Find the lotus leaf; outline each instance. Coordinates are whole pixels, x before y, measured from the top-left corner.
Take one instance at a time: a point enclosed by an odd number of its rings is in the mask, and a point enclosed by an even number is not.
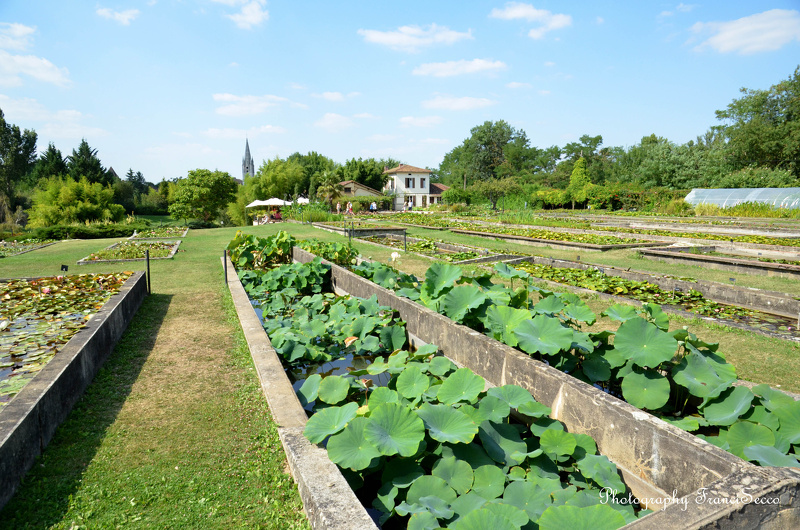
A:
[[[424,292],[431,300],[441,295],[445,289],[452,286],[462,275],[462,269],[456,266],[439,262],[434,262],[426,272],[426,278],[424,282],[421,286],[421,296]]]
[[[342,467],[349,468],[356,471],[370,467],[374,460],[380,457],[381,453],[364,437],[364,431],[370,420],[362,417],[357,417],[352,420],[343,431],[330,437],[326,446],[330,460]]]
[[[540,530],[557,530],[585,528],[595,530],[615,530],[625,525],[626,521],[623,515],[607,504],[598,504],[593,506],[579,507],[567,505],[555,506],[548,508],[537,521]]]
[[[451,508],[455,511],[455,521],[459,520],[469,513],[480,508],[488,501],[474,492],[469,492],[469,493],[461,495],[451,504]]]
[[[460,460],[466,461],[474,470],[487,465],[494,466],[495,463],[481,446],[473,442],[469,444],[444,444],[442,447],[442,457],[453,456]]]
[[[678,345],[677,341],[670,335],[640,317],[636,317],[623,322],[615,334],[614,347],[638,366],[653,368],[672,359],[676,352]]]
[[[455,322],[462,323],[464,319],[471,310],[479,307],[487,300],[487,296],[478,288],[472,285],[459,285],[450,290],[444,297],[443,303],[444,313]]]
[[[441,528],[436,517],[431,513],[427,511],[416,513],[409,518],[407,530],[437,530]]]
[[[438,389],[438,399],[442,404],[449,405],[462,401],[473,403],[477,398],[479,393],[484,390],[485,382],[483,378],[475,374],[468,368],[459,368],[449,376],[447,378]]]
[[[743,448],[743,455],[748,460],[757,462],[763,466],[790,467],[800,467],[800,464],[795,456],[788,455],[781,451],[770,445],[754,445],[748,445]]]
[[[619,476],[615,465],[604,455],[588,455],[577,461],[578,468],[583,475],[596,483],[603,488],[609,488],[616,493],[625,493],[626,487]]]
[[[519,347],[527,353],[540,353],[546,355],[553,355],[572,346],[573,329],[563,326],[557,318],[542,315],[538,315],[532,319],[522,322],[513,332],[519,342]]]
[[[695,417],[690,416],[677,419],[666,417],[659,417],[664,421],[672,425],[684,430],[688,432],[693,432],[699,429],[700,425],[698,419]]]
[[[536,521],[548,507],[553,503],[549,493],[541,488],[530,482],[520,481],[510,483],[503,494],[503,502],[519,509],[525,511],[531,521]]]
[[[742,386],[738,387],[732,387],[722,393],[717,397],[707,402],[702,411],[704,417],[710,424],[723,426],[732,425],[741,416],[750,409],[754,396],[750,389]]]
[[[375,408],[371,413],[370,422],[365,429],[365,437],[371,443],[384,455],[400,454],[402,456],[410,456],[416,454],[425,436],[425,428],[423,422],[413,411],[397,403],[384,403]]]
[[[444,457],[436,461],[432,468],[432,475],[443,479],[449,486],[455,490],[457,494],[462,495],[472,489],[474,477],[473,471],[470,465],[466,462],[458,460],[454,457]]]
[[[430,384],[428,376],[422,372],[421,368],[408,366],[399,376],[396,381],[396,387],[398,392],[404,397],[408,399],[417,399],[429,388]]]
[[[487,394],[500,399],[508,404],[508,406],[515,409],[524,404],[535,401],[530,392],[519,385],[508,384],[497,387],[492,387],[487,390]]]
[[[312,443],[319,443],[329,436],[340,432],[349,422],[355,418],[358,408],[358,403],[348,403],[340,407],[331,407],[323,409],[314,414],[307,422],[303,432],[304,436]]]
[[[487,500],[492,500],[502,495],[505,487],[506,475],[500,468],[493,464],[481,466],[474,470],[474,478],[472,490],[474,493]]]
[[[635,370],[628,374],[623,378],[621,388],[626,401],[639,408],[650,410],[655,410],[660,408],[668,402],[670,393],[670,384],[668,379],[656,370],[635,368]]]
[[[692,395],[703,398],[713,398],[718,396],[723,390],[727,389],[736,378],[735,368],[712,354],[707,355],[689,344],[686,345],[690,351],[673,371],[673,378],[675,382],[687,388]]]
[[[491,502],[493,503],[488,503],[482,508],[485,510],[501,516],[512,522],[515,526],[520,527],[524,526],[529,522],[529,518],[526,512],[523,510],[504,502]]]
[[[778,390],[772,388],[765,384],[761,384],[753,387],[752,392],[756,395],[761,397],[762,404],[769,410],[773,411],[777,408],[783,405],[790,405],[796,401],[790,396]]]
[[[596,322],[596,315],[586,304],[581,302],[582,303],[572,303],[566,306],[564,310],[564,315],[568,318],[579,322],[583,322],[591,326]]]
[[[406,343],[406,334],[405,329],[401,326],[395,326],[393,325],[382,328],[380,332],[380,340],[384,347],[389,350],[392,351],[400,349],[404,347]]]
[[[762,445],[773,446],[775,442],[775,437],[771,430],[763,426],[746,421],[740,421],[728,427],[727,440],[731,452],[741,458],[746,458],[742,449],[752,445]]]
[[[531,313],[527,310],[514,308],[506,306],[493,305],[489,307],[486,313],[487,326],[492,337],[505,343],[513,347],[517,346],[518,341],[513,332],[521,323],[531,318]]]
[[[607,359],[597,354],[591,354],[586,356],[586,357],[581,364],[581,368],[583,372],[591,382],[597,382],[608,381],[611,376],[611,365]]]
[[[458,369],[457,367],[449,358],[442,356],[432,358],[429,367],[429,372],[436,376],[442,376],[446,375],[449,371]]]
[[[417,411],[418,416],[423,420],[431,437],[440,442],[463,443],[470,443],[478,432],[478,426],[464,413],[459,410],[447,405],[435,405],[424,403]]]
[[[574,435],[564,431],[554,430],[549,430],[544,432],[540,438],[540,448],[547,454],[556,456],[569,455],[573,454],[577,446],[577,441]]]
[[[480,425],[478,433],[483,446],[489,456],[498,463],[506,465],[518,465],[523,461],[527,452],[527,446],[521,439],[519,431],[512,425],[504,423],[498,424],[490,421],[486,421]]]
[[[773,408],[773,413],[777,416],[780,421],[780,427],[777,432],[792,444],[800,444],[800,401],[791,401],[793,402],[778,405]]]
[[[634,306],[623,304],[614,304],[601,314],[615,321],[624,322],[638,316],[638,312]]]
[[[454,524],[449,527],[453,530],[484,530],[488,529],[497,530],[519,530],[520,526],[516,524],[500,513],[494,511],[490,511],[484,507],[470,512]]]
[[[551,295],[539,301],[532,309],[537,314],[553,315],[558,313],[566,307],[564,303],[557,296]]]
[[[296,393],[303,407],[305,407],[310,403],[317,399],[320,382],[322,378],[320,374],[313,374],[308,376]]]
[[[490,420],[496,423],[502,423],[509,415],[511,410],[507,401],[498,398],[491,395],[488,395],[479,401],[478,410],[478,414],[470,415],[474,422],[478,417],[481,420],[475,423],[479,425],[484,421]],[[463,407],[460,410],[467,408]]]
[[[452,503],[457,497],[456,493],[443,479],[436,476],[428,475],[424,475],[415,480],[411,485],[406,495],[406,501],[410,504],[419,504],[420,499],[424,497],[435,497],[442,500],[448,504]]]
[[[533,418],[541,418],[547,416],[551,413],[551,409],[548,407],[538,402],[534,401],[533,402],[523,403],[517,408],[518,412],[519,412]]]
[[[418,463],[411,459],[405,458],[389,459],[383,469],[381,480],[385,483],[390,483],[399,488],[407,488],[418,478],[425,474],[422,468]]]
[[[346,398],[350,387],[349,381],[345,378],[340,376],[328,376],[320,381],[318,391],[318,396],[321,401],[334,405],[338,404]]]

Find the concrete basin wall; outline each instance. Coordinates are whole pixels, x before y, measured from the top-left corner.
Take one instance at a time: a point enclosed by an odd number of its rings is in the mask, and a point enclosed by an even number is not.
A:
[[[450,232],[461,234],[493,239],[507,240],[534,246],[542,246],[572,250],[595,251],[606,251],[622,249],[646,247],[650,247],[660,244],[651,240],[640,243],[632,243],[603,245],[566,241],[541,239],[518,235],[493,233],[456,229],[451,229]],[[571,233],[584,233],[596,235],[610,235],[618,237],[624,237],[617,234],[607,234],[584,231],[572,231]],[[566,230],[558,230],[562,232],[566,232]]]
[[[0,509],[10,500],[22,479],[52,438],[57,428],[66,418],[111,352],[141,304],[147,292],[145,272],[136,272],[125,282],[121,288],[92,318],[85,327],[70,339],[47,364],[0,412]]]
[[[689,253],[678,248],[673,249],[643,249],[638,252],[645,257],[671,263],[697,266],[719,270],[723,270],[745,274],[792,278],[796,279],[800,278],[800,266],[795,265],[755,261],[746,259],[729,258],[720,256],[712,256]],[[715,251],[716,247],[702,247]],[[791,256],[796,260],[798,256]]]
[[[786,468],[763,468],[751,464],[655,417],[497,341],[466,327],[337,266],[332,265],[332,283],[335,289],[361,297],[376,295],[380,304],[394,308],[406,322],[408,331],[424,342],[436,344],[443,353],[459,364],[468,367],[494,385],[517,384],[529,390],[537,400],[552,408],[552,417],[563,422],[570,432],[587,434],[596,441],[600,452],[616,463],[635,496],[642,498],[666,498],[674,496],[686,502],[673,504],[630,525],[631,528],[755,528],[786,528],[800,525],[800,471]],[[310,261],[314,255],[295,247],[294,260],[302,262]],[[766,501],[762,503],[735,501],[747,495]]]

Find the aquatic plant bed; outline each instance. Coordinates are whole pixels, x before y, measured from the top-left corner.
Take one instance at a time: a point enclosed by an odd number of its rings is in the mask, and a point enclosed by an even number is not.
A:
[[[187,235],[189,228],[187,227],[166,226],[164,227],[159,227],[138,232],[130,237],[129,239],[135,240],[148,239],[158,239],[181,238]]]
[[[125,275],[81,275],[75,279],[62,281],[57,278],[29,280],[26,287],[17,279],[7,283],[18,286],[3,295],[2,311],[8,312],[2,319],[9,324],[0,334],[4,341],[13,333],[20,338],[10,347],[22,355],[12,355],[13,369],[23,371],[35,368],[34,364],[44,364],[36,375],[18,391],[12,400],[0,408],[0,509],[10,499],[21,479],[50,440],[59,424],[65,419],[114,347],[146,295],[146,277],[142,271],[130,275],[123,285],[118,285]],[[62,334],[74,334],[65,345],[56,347],[57,352],[45,365],[42,358],[23,364],[23,359],[50,354],[48,350],[57,342],[63,340]],[[39,322],[46,322],[50,332],[40,327]],[[22,374],[9,377],[6,382],[26,375]],[[86,311],[95,315],[86,322]],[[74,333],[76,324],[82,324],[83,328]],[[104,297],[107,301],[98,307]],[[87,301],[81,301],[85,293]],[[101,292],[98,280],[103,287]]]
[[[578,249],[588,251],[605,251],[629,248],[650,247],[659,244],[653,241],[643,242],[638,240],[588,234],[575,234],[564,232],[555,232],[548,230],[500,228],[489,228],[481,229],[473,226],[470,230],[456,229],[450,229],[454,233],[512,241],[537,246],[545,246],[556,248]]]
[[[362,237],[376,235],[394,235],[403,236],[406,232],[406,228],[391,226],[385,226],[378,227],[374,224],[362,222],[357,222],[353,224],[349,223],[335,222],[337,223],[312,223],[313,227],[342,235],[346,237],[350,236],[355,237]]]
[[[57,242],[52,240],[47,240],[29,239],[31,240],[17,241],[0,241],[0,258],[8,257],[21,254],[49,246]]]
[[[96,274],[8,280],[0,284],[0,384],[0,410],[39,372],[64,344],[81,329],[85,327],[86,323],[122,285],[132,273]]]
[[[548,354],[549,363],[544,363],[487,335],[504,338],[512,332],[515,314],[505,315],[503,326],[490,333],[473,330],[421,305],[425,299],[431,302],[440,297],[421,299],[417,302],[386,289],[339,267],[332,267],[332,282],[338,292],[364,297],[376,296],[380,304],[394,308],[406,324],[409,333],[424,342],[435,344],[458,365],[469,368],[492,384],[502,385],[515,384],[529,390],[537,401],[551,408],[551,418],[562,421],[570,434],[588,434],[594,439],[600,452],[616,464],[636,498],[651,500],[650,506],[657,509],[669,503],[666,508],[630,524],[630,528],[687,528],[720,523],[745,528],[767,525],[797,512],[800,475],[797,470],[754,466],[646,413],[615,397],[556,369],[562,362],[560,357]],[[474,286],[444,287],[442,274],[450,265],[440,264],[438,273],[426,278],[423,290],[445,288],[447,298],[462,298],[461,287],[468,289]],[[539,347],[560,349],[554,342],[567,340],[554,328],[524,335],[542,341]],[[543,313],[533,319],[532,327],[541,325],[545,315],[561,313],[568,305],[557,309],[549,296],[538,302]],[[717,348],[687,334],[685,338],[705,357]],[[633,330],[641,321],[627,320],[632,337],[639,336],[648,341],[656,339]],[[762,386],[755,392],[776,396],[784,394]],[[309,261],[312,256],[295,249],[295,259]],[[574,366],[570,372],[586,378],[586,368]],[[773,506],[752,501],[757,498],[773,498]],[[751,430],[750,426],[719,428],[728,431]],[[398,279],[381,273],[383,283],[390,284]],[[633,386],[647,394],[650,384]],[[623,334],[618,333],[617,348],[623,347]],[[577,336],[572,332],[569,339],[571,348]],[[460,318],[468,320],[475,307]],[[743,498],[744,491],[751,496],[749,501]],[[710,441],[716,441],[716,435],[706,437]],[[705,385],[699,382],[696,391]],[[577,526],[565,523],[564,528]]]
[[[659,249],[642,249],[638,252],[646,258],[678,264],[699,266],[701,267],[756,275],[795,278],[800,278],[800,261],[791,260],[782,258],[763,258],[755,256],[749,258],[726,253],[731,247],[704,246],[706,247],[674,247]]]
[[[383,246],[405,250],[433,259],[438,259],[454,263],[464,264],[499,261],[519,256],[519,254],[499,254],[490,252],[486,249],[452,244],[425,238],[403,238],[391,236],[375,236],[359,238],[365,241]]]
[[[581,263],[538,257],[529,257],[505,262],[536,277],[548,281],[646,303],[653,302],[701,316],[713,318],[721,324],[731,325],[777,338],[800,341],[800,333],[797,323],[800,312],[800,301],[788,294],[734,286],[712,282],[666,276],[659,276],[608,267],[597,267]]]
[[[321,265],[318,261],[305,265],[286,266],[264,274],[239,272],[244,288],[259,299],[274,350],[288,366],[308,365],[308,374],[298,392],[300,402],[314,413],[302,429],[307,443],[326,443],[328,457],[338,464],[366,506],[376,509],[379,521],[411,528],[418,524],[466,528],[493,522],[517,529],[533,520],[546,528],[547,520],[563,520],[574,525],[589,517],[605,528],[616,528],[638,519],[631,504],[603,504],[603,496],[630,494],[612,462],[597,453],[597,446],[588,435],[567,433],[562,423],[546,418],[550,411],[519,386],[509,385],[486,389],[486,382],[468,368],[459,368],[445,357],[435,356],[436,346],[420,346],[414,351],[403,349],[409,341],[402,321],[397,320],[392,309],[378,305],[375,297],[365,299],[319,293]],[[346,355],[363,362],[347,375],[332,375],[329,360]],[[355,517],[336,525],[328,521],[313,526],[329,528],[375,528],[369,518]],[[303,495],[312,523],[321,515],[313,507],[325,507],[321,499]],[[524,413],[533,423],[529,426],[509,418],[512,408]],[[320,470],[312,477],[300,477],[299,483],[315,482]],[[372,431],[384,433],[372,442]],[[364,364],[367,355],[374,361]]]
[[[84,265],[89,263],[112,262],[142,261],[146,259],[146,251],[150,251],[150,259],[172,259],[178,250],[181,241],[138,241],[126,240],[112,245],[103,250],[93,253],[77,262],[78,265]]]

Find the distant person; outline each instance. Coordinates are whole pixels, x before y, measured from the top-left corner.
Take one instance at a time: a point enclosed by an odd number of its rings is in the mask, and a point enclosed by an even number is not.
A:
[[[341,205],[338,201],[336,205],[337,215],[341,214]]]
[[[371,213],[375,213],[377,211],[377,207],[376,202],[373,201],[370,205],[370,209]]]
[[[353,215],[352,204],[352,203],[348,201],[346,209],[346,213],[352,215]]]
[[[408,202],[408,211],[412,211],[413,207],[413,200],[410,198]]]

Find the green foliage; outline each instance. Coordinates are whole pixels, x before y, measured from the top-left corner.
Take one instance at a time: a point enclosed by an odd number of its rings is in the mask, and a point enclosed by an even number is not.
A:
[[[586,170],[586,159],[582,157],[575,162],[571,176],[569,185],[567,187],[566,191],[569,198],[572,202],[573,209],[576,202],[581,203],[585,202],[588,197],[588,192],[587,188],[591,182]]]
[[[490,202],[492,209],[497,209],[497,203],[501,198],[512,195],[517,194],[521,191],[521,187],[515,179],[511,178],[497,179],[482,180],[472,185],[470,189],[473,193],[484,197]]]
[[[338,265],[349,266],[355,263],[358,253],[352,246],[335,242],[327,243],[314,239],[298,241],[286,231],[280,231],[274,235],[264,238],[238,231],[227,247],[232,261],[237,268],[249,270],[265,270],[281,264],[291,263],[292,259],[292,247],[296,245]]]
[[[128,237],[132,235],[134,231],[140,231],[145,230],[151,225],[147,220],[133,223],[100,223],[90,224],[56,225],[45,227],[37,228],[31,233],[35,237],[41,239],[63,240],[68,239],[96,239],[109,238]]]
[[[446,204],[454,204],[463,203],[467,205],[471,204],[473,200],[473,192],[472,188],[468,189],[463,189],[455,186],[445,190],[442,194],[442,201]]]
[[[26,129],[22,132],[18,126],[6,122],[2,111],[0,108],[0,199],[5,198],[8,208],[14,210],[18,203],[16,194],[19,187],[25,183],[26,176],[32,167],[36,156],[36,144],[37,136],[35,131]]]
[[[147,241],[124,241],[110,247],[91,254],[85,259],[89,261],[140,259],[145,259],[147,250],[151,258],[158,258],[167,257],[172,251],[177,242]]]
[[[124,208],[118,204],[114,203],[114,190],[109,186],[104,186],[99,183],[92,183],[84,177],[77,182],[70,177],[50,177],[40,183],[33,196],[33,207],[30,213],[30,225],[34,227],[47,227],[60,224],[79,223],[102,221],[119,222],[124,218]]]
[[[108,186],[113,184],[113,175],[105,169],[97,155],[97,149],[92,149],[86,140],[83,138],[77,150],[73,149],[72,154],[66,158],[66,164],[69,177],[74,180],[78,181],[84,178],[91,184],[99,184],[103,186]]]
[[[216,171],[212,172],[205,169],[197,169],[189,172],[187,178],[179,180],[175,186],[174,197],[169,207],[170,215],[176,219],[198,219],[209,222],[215,219],[219,214],[236,197],[237,185],[234,179],[226,172]]]
[[[599,387],[686,430],[697,431],[699,436],[739,456],[757,462],[795,462],[797,453],[794,444],[800,441],[800,404],[781,392],[762,385],[754,388],[734,387],[737,372],[718,350],[718,344],[707,343],[685,329],[669,332],[669,319],[657,304],[647,303],[640,308],[618,305],[611,306],[603,315],[622,323],[616,331],[583,332],[580,326],[594,324],[595,316],[576,295],[555,293],[526,284],[525,291],[539,293],[540,300],[534,305],[482,277],[463,277],[456,267],[441,265],[428,273],[424,282],[377,264],[361,264],[355,272],[443,314],[457,318],[474,329],[522,350],[579,379]],[[530,281],[530,274],[499,263],[495,269],[502,278]],[[737,426],[744,422],[761,426],[755,432],[762,434],[732,444],[728,439],[729,431],[740,434],[750,426]],[[770,431],[780,455],[761,448],[744,453],[749,446],[768,445],[766,430]],[[458,302],[443,302],[458,289]],[[478,287],[467,296],[464,285]],[[564,269],[559,274],[565,274],[575,269]]]

